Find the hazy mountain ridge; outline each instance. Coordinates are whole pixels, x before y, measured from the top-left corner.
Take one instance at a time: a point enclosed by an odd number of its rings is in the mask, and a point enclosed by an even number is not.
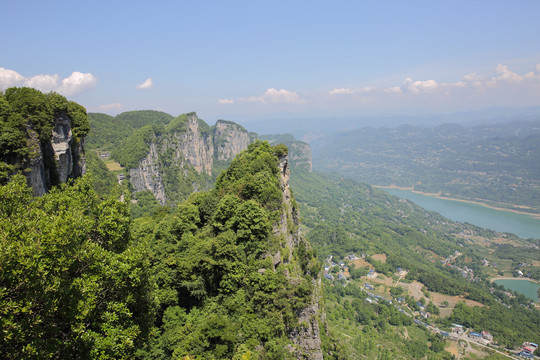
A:
[[[248,131],[240,125],[230,121],[218,120],[214,126],[210,126],[194,113],[183,114],[175,118],[165,113],[145,110],[126,112],[113,117],[102,114],[91,113],[90,118],[93,128],[87,140],[91,148],[102,152],[111,150],[110,155],[126,168],[126,173],[135,193],[149,191],[161,205],[175,203],[186,198],[192,191],[208,190],[221,171],[225,169],[234,157],[256,139],[258,135]],[[308,143],[295,140],[293,136],[267,135],[272,144],[284,143],[289,149],[289,161],[291,165],[311,169],[311,149]]]
[[[416,190],[431,193],[438,193],[443,196],[463,198],[511,208],[525,206],[522,210],[538,213],[540,200],[540,172],[537,165],[540,161],[540,120],[491,125],[484,125],[467,128],[457,124],[443,124],[433,128],[426,128],[408,125],[402,125],[396,128],[365,128],[335,135],[328,140],[327,144],[314,148],[314,165],[320,170],[337,172],[374,185],[412,187]]]

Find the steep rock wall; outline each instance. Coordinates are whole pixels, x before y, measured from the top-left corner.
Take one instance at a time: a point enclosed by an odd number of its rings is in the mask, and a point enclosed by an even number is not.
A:
[[[312,170],[312,154],[310,145],[308,143],[300,141],[295,141],[285,145],[289,148],[289,156],[291,163],[295,166],[307,169],[311,172]]]
[[[255,137],[239,125],[231,122],[219,120],[212,129],[200,119],[196,113],[188,113],[186,119],[185,126],[177,131],[157,134],[152,138],[148,154],[140,160],[137,167],[129,171],[132,185],[135,192],[150,191],[162,205],[176,201],[194,191],[206,190],[212,181],[207,180],[217,176],[223,165],[230,162],[237,154],[246,149]],[[179,191],[183,191],[183,196],[174,196]],[[189,188],[185,189],[187,181]]]
[[[86,171],[86,164],[84,156],[84,140],[79,141],[72,135],[71,123],[70,119],[64,115],[59,115],[55,120],[50,142],[43,143],[38,141],[36,132],[27,128],[30,138],[27,143],[32,150],[33,154],[28,162],[27,181],[32,188],[35,196],[40,196],[46,193],[51,187],[60,183],[65,183],[68,179],[82,176]]]
[[[261,135],[259,139],[268,141],[272,146],[276,145],[280,143],[284,144],[288,149],[288,155],[290,166],[295,167],[306,169],[311,172],[312,170],[312,153],[310,145],[306,142],[296,140],[292,134],[278,134],[276,135],[269,134],[265,135]]]
[[[248,133],[242,126],[228,121],[218,120],[216,123],[213,134],[213,142],[215,151],[217,155],[217,160],[222,161],[231,161],[237,154],[246,149],[249,144],[255,140],[255,137],[253,133]]]
[[[130,179],[133,189],[137,192],[149,190],[153,194],[158,202],[163,205],[166,199],[164,187],[159,165],[159,156],[157,147],[155,143],[151,143],[150,146],[150,151],[147,156],[140,161],[138,167],[134,169],[130,169]]]
[[[298,321],[302,326],[290,330],[289,337],[296,347],[290,350],[297,355],[297,359],[306,359],[323,360],[323,355],[321,346],[320,329],[319,322],[324,322],[325,318],[324,310],[322,306],[322,287],[320,274],[314,274],[312,282],[312,286],[313,290],[309,304],[298,313]],[[286,244],[286,248],[289,253],[285,257],[292,258],[294,249],[301,245],[311,249],[309,242],[302,237],[299,228],[299,210],[292,198],[292,195],[289,187],[290,171],[288,156],[286,155],[281,157],[279,166],[280,172],[280,184],[283,196],[284,207],[279,221],[273,228],[274,235],[283,236]],[[280,251],[273,255],[274,266],[277,266],[282,261]],[[290,281],[294,281],[294,275],[289,273]],[[300,269],[296,269],[295,273],[301,273]]]

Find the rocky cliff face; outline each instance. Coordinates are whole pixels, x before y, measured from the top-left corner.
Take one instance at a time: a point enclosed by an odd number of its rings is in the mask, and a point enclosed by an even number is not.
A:
[[[262,135],[258,138],[268,141],[272,145],[276,145],[280,143],[284,144],[288,148],[289,152],[289,159],[291,167],[297,167],[301,168],[306,169],[311,172],[312,170],[312,155],[311,148],[309,144],[305,142],[296,140],[292,134],[281,134],[279,135]]]
[[[321,301],[322,289],[320,274],[311,274],[313,278],[312,283],[313,290],[309,304],[298,313],[298,321],[302,326],[289,330],[289,337],[296,346],[294,349],[289,349],[296,354],[298,359],[309,359],[322,360],[323,356],[320,337],[321,331],[319,324],[325,322],[325,316]],[[294,250],[300,247],[311,249],[309,242],[302,237],[299,228],[299,210],[292,198],[289,186],[290,172],[288,157],[286,155],[281,157],[279,167],[281,175],[280,182],[283,198],[284,207],[279,222],[273,228],[274,234],[283,237],[286,245],[285,249],[290,253],[284,254],[283,258],[292,258]],[[272,255],[274,266],[276,266],[283,261],[281,254],[278,252]],[[303,272],[300,268],[289,273],[289,280],[295,282],[295,276]]]
[[[40,196],[47,192],[52,186],[61,183],[65,183],[68,179],[82,176],[86,171],[86,165],[84,157],[84,153],[83,140],[79,142],[73,137],[70,119],[64,115],[60,115],[55,120],[50,142],[42,143],[37,139],[37,135],[33,130],[27,129],[30,136],[28,144],[31,149],[33,154],[29,160],[27,176],[28,181],[33,190],[34,195]]]
[[[150,191],[162,205],[175,202],[184,198],[194,191],[206,190],[212,183],[211,179],[219,174],[217,173],[240,152],[245,149],[256,138],[238,124],[220,120],[210,129],[194,112],[187,115],[185,126],[181,130],[170,133],[156,134],[151,141],[150,150],[146,156],[140,160],[137,167],[129,170],[131,183],[135,192]]]
[[[295,141],[285,145],[289,148],[289,156],[291,163],[295,166],[299,167],[312,171],[312,154],[310,145],[308,143],[300,141]]]

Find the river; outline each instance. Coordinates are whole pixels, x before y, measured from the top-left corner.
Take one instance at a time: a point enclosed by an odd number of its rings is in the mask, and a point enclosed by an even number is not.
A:
[[[489,208],[482,205],[447,199],[416,193],[409,190],[398,189],[394,188],[384,188],[382,189],[393,195],[410,200],[422,207],[428,210],[435,211],[452,220],[462,222],[466,222],[484,228],[500,232],[512,233],[524,239],[531,238],[540,239],[540,219],[533,217],[533,216]]]
[[[537,302],[539,301],[538,294],[538,288],[540,288],[540,285],[531,281],[524,279],[498,279],[493,282],[499,285],[503,285],[506,288],[511,290],[516,291]]]

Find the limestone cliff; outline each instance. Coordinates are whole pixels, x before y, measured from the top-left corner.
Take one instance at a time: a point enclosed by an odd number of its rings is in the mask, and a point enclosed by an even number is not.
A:
[[[188,113],[178,117],[165,126],[164,130],[153,130],[148,140],[148,150],[143,158],[139,159],[137,166],[129,169],[130,181],[135,192],[150,191],[161,204],[175,203],[185,198],[193,192],[208,189],[221,170],[240,152],[246,149],[249,144],[254,141],[255,136],[239,125],[231,122],[219,120],[214,127],[209,126],[194,113]]]
[[[307,306],[298,313],[298,322],[301,326],[289,330],[289,336],[296,348],[290,349],[298,359],[308,359],[323,360],[323,355],[321,345],[321,331],[319,323],[325,323],[325,316],[323,307],[321,302],[322,296],[322,287],[320,274],[310,274],[312,277],[312,292],[310,301]],[[283,196],[283,208],[280,220],[274,227],[274,235],[280,236],[284,239],[285,245],[284,250],[282,250],[273,255],[273,260],[274,266],[293,257],[294,251],[300,248],[307,249],[305,253],[309,252],[311,246],[307,240],[302,237],[299,228],[299,210],[293,198],[289,187],[290,173],[289,161],[286,154],[280,158],[279,170],[280,168],[280,184]],[[295,278],[299,278],[306,270],[297,265],[298,269],[293,269],[289,274],[290,281],[294,282]],[[308,273],[311,271],[312,267],[307,265]],[[281,251],[284,251],[283,257]]]
[[[71,119],[64,114],[60,114],[54,121],[51,140],[46,142],[39,141],[37,133],[28,126],[27,131],[30,135],[27,143],[32,152],[32,154],[28,160],[27,169],[25,172],[29,183],[33,190],[34,195],[40,196],[47,192],[52,186],[61,183],[65,183],[68,179],[82,176],[86,171],[86,167],[83,144],[84,140],[78,141],[73,135],[71,125]]]
[[[2,134],[0,141],[0,183],[6,182],[15,174],[20,173],[26,176],[28,183],[32,188],[34,195],[39,196],[45,194],[51,187],[64,183],[69,179],[78,177],[85,173],[85,162],[83,146],[85,137],[88,133],[89,127],[86,109],[82,106],[54,92],[46,94],[29,87],[12,87],[0,92],[0,126]]]
[[[301,168],[306,169],[311,172],[312,170],[312,155],[311,148],[309,144],[305,142],[296,140],[292,134],[283,134],[279,135],[262,135],[258,137],[262,140],[265,140],[269,142],[269,144],[274,145],[281,143],[287,147],[289,151],[289,159],[291,167],[297,167]]]

